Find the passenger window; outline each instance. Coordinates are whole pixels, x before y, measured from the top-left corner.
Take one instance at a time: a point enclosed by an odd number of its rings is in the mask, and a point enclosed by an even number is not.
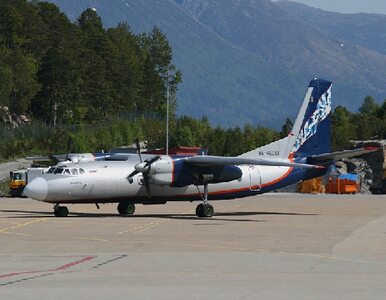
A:
[[[53,173],[55,169],[54,167],[50,167],[48,171],[45,173]]]
[[[64,170],[64,168],[58,167],[60,168],[56,168],[54,171],[54,174],[62,174]]]
[[[69,169],[65,169],[64,174],[66,174],[70,175],[70,170]]]
[[[80,174],[84,174],[85,173],[84,169],[80,168],[79,171]]]
[[[74,168],[72,170],[71,168],[71,173],[74,175],[78,175],[78,170]]]

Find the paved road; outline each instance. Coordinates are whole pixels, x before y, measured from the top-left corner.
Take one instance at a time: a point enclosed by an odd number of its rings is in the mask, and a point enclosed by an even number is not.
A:
[[[0,299],[234,299],[386,299],[386,196],[351,196],[271,194],[233,201],[214,202],[217,215],[210,219],[199,219],[194,216],[195,203],[169,203],[164,206],[138,206],[136,215],[129,217],[117,217],[115,205],[103,205],[99,211],[92,205],[69,206],[71,215],[66,218],[54,218],[50,205],[25,199],[0,198]]]
[[[24,159],[17,159],[19,160],[15,161],[3,163],[0,164],[0,180],[2,180],[9,177],[9,172],[15,170],[25,168],[30,166],[31,164],[30,162]]]

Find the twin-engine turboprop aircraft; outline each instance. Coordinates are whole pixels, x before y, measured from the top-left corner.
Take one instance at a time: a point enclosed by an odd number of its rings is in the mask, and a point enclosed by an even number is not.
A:
[[[63,164],[53,167],[41,177],[35,179],[26,186],[24,194],[33,199],[54,204],[54,216],[67,216],[69,212],[62,204],[93,203],[118,203],[118,212],[123,215],[135,213],[135,204],[164,204],[168,201],[201,201],[196,210],[197,217],[211,217],[215,210],[208,200],[234,199],[268,192],[304,180],[320,176],[326,173],[328,168],[336,159],[354,156],[377,150],[372,148],[366,148],[330,153],[331,82],[320,79],[314,79],[310,83],[305,97],[291,132],[287,137],[236,157],[202,156],[177,157],[162,155],[141,155],[138,148],[138,154],[127,155],[124,161],[94,161]]]

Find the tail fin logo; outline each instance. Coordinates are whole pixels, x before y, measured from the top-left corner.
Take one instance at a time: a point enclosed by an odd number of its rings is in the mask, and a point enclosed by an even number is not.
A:
[[[307,140],[317,133],[318,125],[324,120],[325,120],[330,113],[332,109],[331,98],[331,85],[328,89],[319,99],[314,112],[304,124],[300,131],[296,141],[293,147],[292,152],[296,152]],[[311,98],[311,99],[313,103],[314,98]]]

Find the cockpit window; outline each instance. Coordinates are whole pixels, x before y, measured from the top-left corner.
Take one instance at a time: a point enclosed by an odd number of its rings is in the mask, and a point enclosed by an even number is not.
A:
[[[78,170],[76,168],[72,168],[74,169],[71,169],[71,173],[74,175],[78,175]]]
[[[64,172],[64,174],[70,175],[70,170],[69,169],[65,169]]]
[[[84,169],[80,168],[79,171],[80,174],[84,174],[85,173]]]
[[[13,179],[16,180],[21,180],[21,174],[19,173],[14,173],[13,175]]]
[[[57,167],[54,171],[54,174],[62,174],[64,170],[64,168],[60,167],[58,169]]]
[[[45,173],[53,173],[55,169],[54,167],[50,167],[48,171]]]

